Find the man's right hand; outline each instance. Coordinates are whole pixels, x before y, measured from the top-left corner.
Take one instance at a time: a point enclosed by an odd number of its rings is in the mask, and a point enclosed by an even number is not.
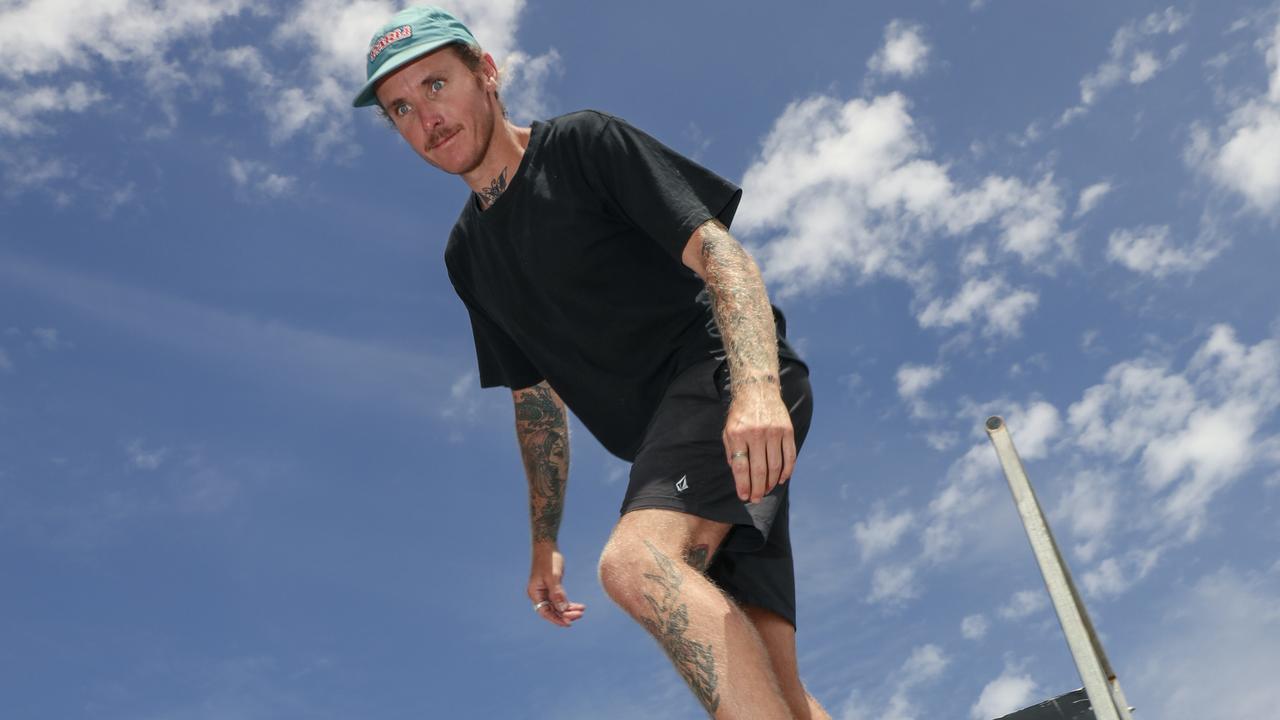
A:
[[[544,541],[534,544],[530,576],[527,589],[529,598],[534,604],[538,616],[553,624],[567,628],[584,614],[585,605],[568,601],[562,583],[564,563],[563,557],[554,543]]]

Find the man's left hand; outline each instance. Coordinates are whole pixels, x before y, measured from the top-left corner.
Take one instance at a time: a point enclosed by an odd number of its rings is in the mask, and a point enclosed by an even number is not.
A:
[[[723,435],[726,457],[732,469],[738,494],[743,501],[758,502],[776,486],[787,481],[792,474],[797,454],[791,418],[776,385],[762,383],[735,388]]]

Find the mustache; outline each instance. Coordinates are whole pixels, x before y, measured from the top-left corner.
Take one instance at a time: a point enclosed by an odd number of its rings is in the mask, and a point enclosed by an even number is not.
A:
[[[454,126],[440,130],[434,133],[427,138],[427,148],[432,149],[441,142],[447,139],[458,131],[458,127]]]

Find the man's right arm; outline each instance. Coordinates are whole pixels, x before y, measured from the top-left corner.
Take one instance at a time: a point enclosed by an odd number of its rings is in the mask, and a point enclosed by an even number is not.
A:
[[[556,543],[564,505],[570,454],[567,415],[564,403],[550,386],[544,381],[531,387],[513,391],[517,437],[528,480],[531,524],[532,548],[531,569],[527,592],[539,616],[556,625],[567,627],[582,616],[585,606],[568,601],[562,584],[564,561]]]
[[[532,541],[534,545],[556,543],[563,510],[570,454],[566,410],[563,402],[551,387],[544,381],[530,387],[513,391],[517,440],[519,444],[529,486],[529,493]]]

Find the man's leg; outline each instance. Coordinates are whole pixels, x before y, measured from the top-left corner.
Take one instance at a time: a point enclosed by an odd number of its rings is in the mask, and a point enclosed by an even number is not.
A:
[[[702,574],[731,526],[675,511],[643,508],[623,515],[600,557],[600,579],[608,595],[655,636],[709,714],[719,720],[786,720],[792,717],[773,672],[768,654],[749,617]]]
[[[814,697],[808,694],[799,677],[795,643],[795,630],[787,620],[774,612],[753,606],[747,606],[742,609],[753,624],[766,647],[775,676],[778,680],[792,715],[798,720],[831,720],[830,716]]]

